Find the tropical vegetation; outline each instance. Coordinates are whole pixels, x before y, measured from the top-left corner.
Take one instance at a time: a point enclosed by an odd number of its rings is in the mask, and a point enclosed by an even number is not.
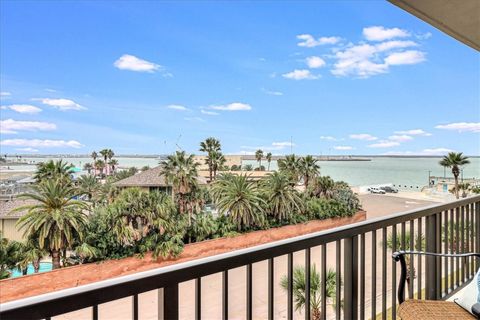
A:
[[[24,272],[31,263],[37,273],[41,259],[47,256],[51,257],[54,269],[76,264],[152,253],[153,258],[175,256],[181,252],[185,244],[257,230],[304,222],[310,220],[353,215],[360,207],[359,200],[346,183],[334,181],[330,178],[321,176],[317,161],[312,156],[300,157],[291,155],[279,161],[280,170],[268,173],[263,178],[255,178],[249,174],[253,166],[226,168],[220,142],[214,138],[208,138],[199,145],[202,152],[206,152],[205,163],[208,168],[210,180],[208,185],[201,184],[198,169],[200,164],[196,162],[194,156],[183,151],[177,151],[160,162],[161,173],[172,189],[164,191],[150,191],[136,188],[118,189],[113,183],[135,174],[139,171],[135,168],[117,171],[118,165],[111,148],[92,153],[92,163],[85,164],[86,174],[74,179],[71,171],[73,166],[61,161],[46,162],[38,166],[35,176],[36,182],[31,191],[21,196],[32,202],[14,210],[26,212],[16,225],[24,232],[25,242],[13,242],[2,238],[0,245],[0,276],[9,277],[9,271],[16,268]],[[257,157],[260,170],[264,151],[259,150]],[[266,158],[269,166],[272,155],[267,153]]]
[[[459,199],[459,184],[458,180],[461,171],[461,167],[465,165],[470,163],[468,157],[463,155],[463,153],[450,152],[440,160],[439,164],[446,168],[450,168],[454,177],[455,182],[454,187],[454,193],[457,199]]]
[[[322,281],[320,273],[316,269],[316,265],[314,264],[310,266],[310,314],[312,320],[318,320],[322,318],[322,296],[321,292],[322,288]],[[305,309],[306,299],[306,281],[305,266],[294,266],[292,283],[293,291],[293,295],[296,311],[300,311]],[[326,274],[325,286],[326,290],[325,295],[325,299],[333,301],[332,305],[335,309],[336,291],[336,280],[337,276],[335,271],[333,269],[329,269]],[[289,281],[287,276],[282,276],[280,284],[281,286],[287,293],[289,288]]]

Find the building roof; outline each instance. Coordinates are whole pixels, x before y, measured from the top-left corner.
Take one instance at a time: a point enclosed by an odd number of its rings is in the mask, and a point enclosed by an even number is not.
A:
[[[157,166],[157,167],[141,172],[127,178],[118,181],[114,183],[115,186],[122,187],[166,187],[171,186],[166,181],[164,176],[160,174],[162,169],[161,166]],[[199,184],[206,184],[206,180],[202,177],[197,178]]]
[[[14,209],[22,206],[35,204],[33,203],[37,202],[33,200],[27,200],[13,199],[15,200],[5,201],[0,201],[0,219],[17,219],[23,216],[26,212],[27,211],[17,212],[12,212]]]
[[[388,0],[392,3],[412,14],[435,27],[456,39],[473,48],[480,52],[480,1],[476,0],[448,1],[450,0]]]

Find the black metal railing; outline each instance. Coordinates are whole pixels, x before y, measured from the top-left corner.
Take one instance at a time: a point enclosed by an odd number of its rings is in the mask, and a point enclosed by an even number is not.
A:
[[[137,319],[142,311],[142,293],[157,289],[157,308],[152,308],[157,319],[202,318],[264,318],[311,319],[314,314],[321,319],[386,319],[390,317],[396,319],[397,300],[396,295],[400,275],[391,257],[392,252],[399,250],[414,250],[441,253],[480,252],[480,195],[444,204],[436,205],[283,240],[111,279],[20,300],[0,304],[1,319],[48,318],[85,308],[86,315],[93,319],[102,318],[104,303],[115,303],[117,299],[131,297],[128,318]],[[431,256],[419,256],[408,259],[407,298],[426,299],[444,299],[454,293],[471,279],[480,265],[472,256],[458,259]],[[299,266],[304,267],[305,286],[302,292],[294,291],[295,268]],[[319,266],[320,286],[310,287],[311,265]],[[205,278],[215,274],[218,280],[214,284],[220,290],[201,290],[213,284]],[[286,288],[281,287],[277,282],[278,274],[287,278]],[[297,297],[303,292],[304,308],[296,308]],[[207,305],[216,305],[221,312],[212,316]],[[178,285],[191,280],[190,292],[186,292]],[[238,299],[238,284],[239,280],[242,284],[242,299]],[[334,281],[327,279],[330,269],[334,271]],[[116,307],[126,308],[123,300]],[[243,273],[236,272],[241,268]]]

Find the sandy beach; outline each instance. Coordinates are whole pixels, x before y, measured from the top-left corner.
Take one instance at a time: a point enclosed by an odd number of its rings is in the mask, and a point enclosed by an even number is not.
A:
[[[429,201],[393,196],[367,194],[360,196],[363,207],[367,212],[367,219],[374,218],[426,206],[434,203]],[[246,269],[244,267],[229,270],[229,319],[245,319],[246,289],[245,285]],[[221,274],[214,274],[202,278],[202,319],[221,319]],[[267,315],[267,262],[263,261],[253,265],[253,309],[254,319],[265,319]],[[287,299],[286,293],[280,286],[281,278],[287,274],[287,259],[285,255],[274,259],[275,273],[275,317],[279,319],[286,319]],[[99,314],[101,319],[131,319],[131,312],[132,298],[128,297],[123,299],[107,303],[99,306]],[[161,296],[161,290],[155,290],[139,295],[140,319],[158,319],[159,307],[158,301]],[[180,300],[180,319],[194,319],[194,281],[189,281],[181,284],[179,290]],[[371,234],[366,234],[366,250],[365,255],[366,267],[365,309],[368,316],[371,311],[372,255]],[[382,236],[381,232],[377,232],[377,255],[375,261],[377,272],[376,302],[377,312],[381,311],[382,304],[380,299],[382,290],[381,283],[382,271],[381,252]],[[389,249],[387,255],[387,308],[391,305],[392,301],[391,285],[393,277],[391,273],[392,267]],[[92,309],[88,308],[53,318],[56,319],[89,319]],[[327,245],[327,268],[335,268],[335,242]],[[316,247],[311,250],[312,264],[320,265],[320,247]],[[304,260],[304,252],[295,252],[294,257],[294,266],[303,266]],[[327,308],[327,319],[335,319],[335,313],[332,305],[333,301],[329,300]],[[296,310],[294,319],[299,319],[304,316],[300,310]],[[397,269],[397,284],[399,274]]]

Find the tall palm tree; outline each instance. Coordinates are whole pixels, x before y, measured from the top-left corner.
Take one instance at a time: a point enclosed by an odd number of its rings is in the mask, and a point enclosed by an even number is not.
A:
[[[264,219],[264,212],[263,208],[267,205],[260,195],[258,188],[257,183],[249,180],[247,175],[240,175],[224,174],[212,184],[211,194],[215,204],[220,213],[230,216],[236,222],[238,230],[253,226],[262,226]]]
[[[102,173],[108,174],[107,173],[107,166],[109,151],[109,149],[106,149],[106,148],[99,151],[100,155],[103,157],[104,167],[105,172],[104,173],[102,169]]]
[[[27,213],[18,220],[17,225],[20,229],[25,229],[24,234],[27,237],[36,237],[40,249],[48,250],[52,258],[53,269],[60,268],[60,263],[61,253],[72,246],[75,241],[82,238],[82,234],[87,222],[86,209],[88,208],[84,202],[72,199],[76,192],[75,188],[69,185],[65,185],[58,180],[49,179],[41,182],[33,187],[33,192],[22,195],[23,198],[34,200],[35,204],[23,206],[16,209],[13,211],[27,211]]]
[[[104,169],[105,167],[105,163],[104,161],[99,159],[95,163],[95,167],[97,171],[98,169],[99,175],[99,176],[103,176]]]
[[[65,181],[70,180],[70,176],[73,172],[74,166],[62,160],[54,161],[55,160],[50,160],[46,162],[42,162],[37,165],[37,169],[33,177],[39,182],[48,179],[61,179]]]
[[[29,238],[23,247],[22,258],[23,258],[19,263],[20,269],[25,270],[27,269],[29,264],[31,263],[34,269],[34,273],[38,273],[40,269],[40,262],[42,258],[49,254],[46,250],[39,248],[38,239],[34,236]]]
[[[2,233],[0,231],[0,279],[9,278],[11,274],[10,270],[15,268],[20,260],[22,258],[20,254],[21,246],[20,242],[8,240],[8,239],[3,237]]]
[[[93,199],[95,194],[97,194],[101,186],[95,177],[91,175],[83,175],[78,178],[76,182],[78,189],[78,193],[81,195],[86,195],[89,201]]]
[[[264,155],[263,151],[260,149],[255,152],[255,159],[258,161],[259,165],[259,170],[261,167],[261,161]]]
[[[279,171],[285,173],[291,180],[293,185],[296,185],[298,183],[300,176],[299,167],[300,169],[300,162],[298,158],[293,154],[292,155],[288,155],[283,159],[278,160],[278,163]]]
[[[270,152],[269,151],[266,155],[266,159],[268,164],[268,168],[267,171],[270,171],[270,166],[272,158],[272,153]]]
[[[209,182],[212,182],[214,177],[214,171],[215,161],[221,154],[221,145],[219,140],[213,137],[209,137],[204,141],[201,142],[199,151],[208,153],[207,154],[207,156],[205,160],[205,164],[207,164],[209,172]]]
[[[226,160],[224,156],[221,152],[214,152],[212,155],[213,174],[213,179],[216,179],[217,173],[219,169],[220,171],[225,164],[226,162]]]
[[[176,151],[176,153],[167,157],[167,159],[161,162],[161,175],[165,175],[166,182],[172,185],[172,198],[176,200],[181,213],[185,213],[187,204],[185,203],[186,197],[193,189],[197,187],[197,183],[198,173],[197,169],[199,165],[195,160],[194,155],[188,155],[183,151]],[[188,212],[189,216],[189,221],[191,221],[191,216],[192,212]]]
[[[304,182],[304,185],[306,189],[309,187],[309,182],[314,178],[320,174],[320,167],[318,164],[318,160],[313,157],[314,156],[308,155],[300,159],[299,164],[299,170]]]
[[[460,167],[464,165],[469,164],[470,162],[467,156],[464,156],[461,152],[459,153],[451,152],[447,154],[449,155],[444,156],[442,160],[438,163],[442,166],[447,168],[451,168],[455,181],[455,195],[457,199],[459,199],[459,195],[458,178],[460,174]]]
[[[322,317],[321,309],[322,301],[322,281],[320,273],[316,271],[316,266],[314,263],[310,268],[310,304],[311,320],[320,320]],[[296,266],[293,271],[293,295],[295,303],[295,310],[300,310],[305,308],[306,300],[306,283],[305,266]],[[326,298],[335,301],[336,293],[336,272],[330,268],[326,274],[326,281],[325,285],[326,289]],[[288,276],[283,276],[280,284],[283,289],[288,292],[289,288]]]
[[[301,212],[303,209],[303,202],[301,197],[297,190],[291,185],[291,181],[284,173],[274,172],[261,181],[262,189],[265,195],[266,201],[268,208],[270,214],[279,220],[283,220],[290,216],[295,211]]]
[[[93,151],[91,154],[91,156],[93,160],[94,175],[96,175],[97,174],[95,165],[98,155],[96,151]]]
[[[107,175],[111,173],[110,172],[111,164],[109,164],[113,161],[112,158],[113,158],[115,154],[113,150],[109,149],[107,149],[107,157],[109,161],[108,160],[107,167]],[[112,170],[113,172],[113,169]]]
[[[84,171],[85,169],[89,175],[90,175],[93,168],[92,164],[90,163],[85,163],[83,167]]]
[[[116,167],[117,169],[118,164],[118,160],[114,159],[110,159],[112,160],[109,160],[108,165],[110,166],[111,170],[111,174],[114,174],[115,172]]]

